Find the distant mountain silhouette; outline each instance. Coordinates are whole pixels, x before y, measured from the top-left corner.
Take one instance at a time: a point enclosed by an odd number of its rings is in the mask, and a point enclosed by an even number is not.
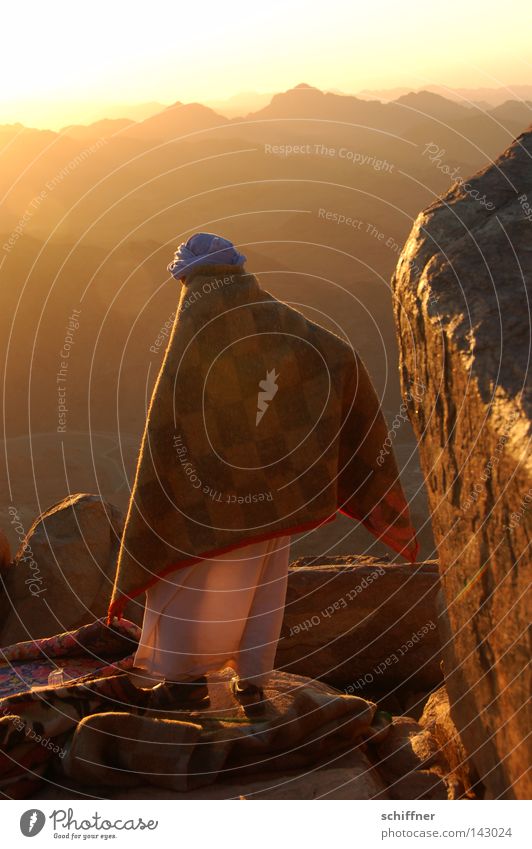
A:
[[[226,123],[227,119],[208,107],[198,103],[185,104],[177,102],[163,110],[130,127],[126,134],[132,138],[147,140],[147,139],[170,138],[199,130],[206,129]]]
[[[422,116],[429,116],[438,118],[440,120],[449,120],[453,121],[462,119],[470,114],[471,110],[467,107],[446,98],[436,93],[426,90],[422,90],[417,92],[410,92],[392,101],[393,104],[417,111]]]
[[[507,101],[492,109],[490,113],[493,118],[505,124],[510,122],[521,123],[526,114],[532,115],[532,92],[529,100],[525,102],[513,100]]]
[[[478,119],[482,132],[486,132],[486,117],[494,129],[501,122],[512,133],[526,127],[532,119],[531,102],[509,101],[487,111],[476,105],[468,105],[446,97],[430,89],[405,93],[390,101],[368,100],[351,95],[326,92],[303,82],[291,89],[274,95],[264,107],[250,113],[228,117],[203,104],[177,102],[138,122],[127,119],[103,119],[88,125],[72,125],[64,128],[61,132],[74,138],[85,139],[95,137],[111,138],[118,135],[142,141],[159,140],[167,141],[193,133],[236,125],[239,135],[246,135],[246,130],[241,127],[243,121],[249,124],[276,119],[302,119],[344,122],[367,128],[402,134],[425,123],[430,126],[431,121],[443,122],[451,129],[464,121],[470,121],[469,131],[474,137],[475,128],[470,119]],[[0,133],[14,134],[24,128],[19,124],[0,127]],[[242,104],[247,101],[243,94]]]
[[[528,101],[532,100],[532,85],[520,85],[516,84],[495,88],[482,87],[476,88],[448,88],[436,85],[429,85],[425,87],[426,91],[437,93],[450,100],[479,105],[484,104],[488,109],[500,105],[506,101],[515,99]],[[366,99],[377,99],[385,102],[397,99],[402,96],[408,94],[411,90],[406,87],[399,87],[390,89],[366,89],[358,93],[358,97]]]
[[[73,138],[85,139],[94,138],[109,138],[116,135],[132,125],[135,125],[135,121],[125,118],[117,118],[111,119],[107,118],[92,123],[88,125],[70,125],[63,128],[60,132]]]
[[[228,118],[237,117],[262,108],[269,103],[273,95],[272,93],[252,92],[242,92],[224,100],[209,100],[204,103],[217,112]]]

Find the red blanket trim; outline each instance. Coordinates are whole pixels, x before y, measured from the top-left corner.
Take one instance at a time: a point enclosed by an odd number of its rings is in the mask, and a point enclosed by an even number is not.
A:
[[[236,549],[277,537],[299,533],[330,523],[336,519],[336,513],[323,520],[314,521],[278,531],[273,533],[265,533],[252,538],[244,540],[237,544],[223,547],[204,552],[200,556],[187,558],[170,564],[148,582],[130,595],[121,595],[113,601],[108,610],[107,619],[107,625],[111,625],[112,620],[115,616],[119,621],[123,615],[124,607],[129,600],[141,594],[156,583],[160,578],[180,568],[184,568],[200,561],[211,558]]]
[[[267,533],[248,539],[244,540],[237,544],[223,547],[204,552],[199,556],[180,560],[170,564],[143,586],[129,596],[121,595],[108,607],[107,624],[111,625],[113,618],[122,619],[124,607],[129,600],[141,594],[156,583],[159,579],[176,570],[242,547],[281,536],[299,533],[327,524],[335,520],[337,513],[321,521],[315,521],[285,529],[272,533]],[[412,564],[416,562],[419,550],[419,545],[413,528],[411,528],[411,539],[406,545],[398,541],[396,536],[385,531],[377,536],[370,524],[359,515],[344,508],[338,507],[338,512],[361,523],[379,540],[397,552]]]
[[[413,527],[411,527],[411,539],[406,545],[397,541],[397,539],[394,535],[384,531],[379,535],[376,534],[370,523],[355,513],[344,508],[338,508],[340,513],[363,524],[374,537],[388,546],[401,555],[412,564],[416,562],[419,551],[419,544]]]

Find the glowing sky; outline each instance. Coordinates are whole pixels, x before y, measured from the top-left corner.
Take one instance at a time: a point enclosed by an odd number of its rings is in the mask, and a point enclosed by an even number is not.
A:
[[[0,123],[19,121],[30,125],[56,127],[105,115],[105,104],[220,100],[243,91],[283,91],[302,81],[324,88],[353,93],[366,88],[418,87],[432,83],[464,87],[492,87],[532,82],[532,2],[526,0],[450,0],[440,3],[412,0],[332,0],[323,3],[310,0],[226,0],[203,0],[189,4],[167,0],[128,2],[121,0],[92,0],[91,4],[61,0],[26,0],[18,5],[11,1],[2,8]]]

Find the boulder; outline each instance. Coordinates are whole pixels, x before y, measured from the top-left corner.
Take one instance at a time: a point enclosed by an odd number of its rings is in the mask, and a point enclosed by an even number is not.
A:
[[[12,567],[12,556],[9,541],[4,532],[0,528],[0,587],[4,587],[9,572]],[[5,593],[0,588],[0,623],[4,621],[10,610],[10,606]]]
[[[378,767],[381,774],[386,774],[389,779],[393,780],[417,769],[426,769],[439,761],[439,750],[435,740],[429,731],[425,730],[413,718],[402,716],[392,718],[391,728],[383,740],[377,744],[376,751],[379,759]]]
[[[122,515],[116,508],[95,495],[75,494],[54,505],[40,515],[31,527],[14,559],[12,566],[3,573],[4,596],[3,607],[8,611],[0,633],[0,644],[4,646],[25,640],[51,636],[60,632],[76,628],[106,614],[113,580],[119,539],[123,523]]]
[[[449,767],[449,772],[456,777],[456,781],[464,788],[464,794],[470,797],[474,796],[473,788],[477,780],[456,728],[451,717],[449,699],[445,687],[441,687],[429,696],[419,723],[422,728],[430,733],[436,742]]]
[[[263,775],[250,775],[240,780],[226,780],[186,793],[182,793],[148,784],[132,788],[105,788],[103,798],[124,800],[128,799],[205,800],[253,800],[257,799],[300,800],[318,799],[353,800],[388,799],[385,786],[377,771],[360,749],[354,749],[346,753],[329,758],[307,770]],[[84,793],[74,782],[62,780],[59,786],[52,783],[46,785],[34,798],[45,799],[86,799],[88,791],[99,799],[102,795],[102,787],[83,788]]]
[[[467,181],[456,184],[447,195],[419,215],[400,257],[393,281],[394,307],[400,350],[400,367],[403,393],[419,445],[438,553],[443,597],[440,620],[445,677],[452,717],[489,798],[531,798],[532,784],[526,740],[530,728],[528,663],[530,655],[527,602],[529,555],[527,551],[532,531],[532,454],[530,450],[532,400],[529,373],[530,331],[530,280],[532,276],[532,130],[515,140],[496,162]]]
[[[430,692],[424,692],[412,692],[408,694],[404,701],[404,707],[403,714],[410,716],[418,721],[420,721],[425,705],[431,694]]]
[[[246,777],[243,781],[223,782],[185,794],[174,794],[166,798],[185,799],[229,799],[252,800],[258,799],[281,800],[306,800],[315,799],[356,800],[383,799],[387,798],[385,785],[377,772],[362,751],[355,749],[336,758],[330,758],[312,769],[301,772],[275,773],[269,776],[260,775]],[[142,792],[114,794],[110,798],[165,798],[153,794],[153,788],[143,788]],[[148,795],[144,795],[144,789],[148,789]]]
[[[439,580],[437,564],[431,561],[413,566],[396,565],[368,557],[338,563],[331,562],[311,565],[297,565],[290,567],[284,621],[276,658],[277,668],[323,680],[351,694],[366,696],[390,691],[398,687],[416,690],[429,689],[441,683],[440,652],[435,601]]]
[[[394,799],[416,800],[417,799],[428,801],[435,800],[446,800],[455,798],[449,795],[447,786],[443,777],[436,770],[416,770],[393,780],[387,790],[387,798]]]
[[[0,528],[0,573],[2,573],[9,567],[12,558],[11,555],[10,545],[7,537],[4,532]]]
[[[373,761],[387,788],[388,798],[399,799],[440,799],[457,798],[456,783],[453,776],[448,782],[449,769],[448,764],[433,735],[410,717],[393,717],[390,732],[374,747]]]

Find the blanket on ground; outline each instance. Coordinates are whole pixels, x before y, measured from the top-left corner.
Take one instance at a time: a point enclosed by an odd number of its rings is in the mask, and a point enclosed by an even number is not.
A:
[[[108,617],[121,616],[126,602],[175,569],[255,541],[311,529],[334,519],[338,510],[361,522],[375,535],[413,563],[418,549],[392,450],[387,449],[388,434],[377,396],[361,359],[349,344],[262,289],[254,276],[228,265],[199,268],[184,286],[166,354],[151,399],[119,555]]]
[[[342,694],[325,685],[299,676],[275,672],[265,691],[270,703],[264,717],[248,720],[229,694],[230,671],[210,682],[211,707],[201,712],[171,713],[146,709],[147,693],[134,687],[126,671],[132,663],[139,628],[123,619],[113,634],[101,619],[77,631],[4,649],[3,657],[21,658],[32,654],[37,664],[47,652],[57,660],[63,651],[63,660],[78,652],[78,661],[85,656],[93,660],[96,645],[109,662],[113,645],[118,659],[79,678],[53,686],[37,687],[0,699],[0,793],[9,798],[25,798],[35,793],[48,777],[60,786],[65,778],[94,789],[90,792],[99,796],[101,785],[128,786],[150,783],[164,788],[186,792],[228,776],[303,768],[318,762],[325,756],[352,746],[372,732],[375,705],[360,698]]]
[[[179,792],[188,792],[223,779],[245,780],[247,775],[305,769],[362,741],[370,732],[377,706],[361,698],[342,694],[321,683],[298,676],[276,672],[264,691],[270,703],[267,712],[262,719],[248,719],[223,697],[230,699],[228,681],[221,678],[211,688],[213,703],[211,710],[200,713],[155,716],[118,712],[100,713],[86,718],[79,723],[62,765],[65,775],[79,783],[94,787],[150,784]],[[109,746],[110,735],[114,746]]]
[[[127,696],[132,690],[127,688],[129,681],[121,682],[124,671],[132,666],[140,634],[138,626],[124,619],[110,627],[101,619],[86,626],[50,637],[18,643],[0,650],[0,792],[9,798],[26,798],[37,788],[50,761],[65,754],[63,745],[81,717],[102,704],[102,696],[97,685],[84,690],[84,681],[98,680],[103,694],[115,697],[111,704],[122,706],[125,686]],[[49,687],[52,680],[63,683]]]

